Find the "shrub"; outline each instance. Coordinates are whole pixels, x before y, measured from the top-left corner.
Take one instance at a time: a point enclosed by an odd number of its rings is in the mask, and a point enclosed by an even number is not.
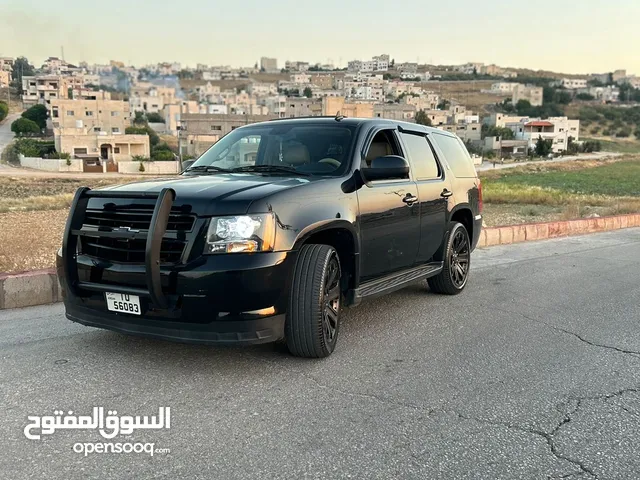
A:
[[[39,134],[41,133],[41,130],[37,123],[33,121],[26,118],[20,118],[11,123],[11,131],[18,135]]]
[[[1,101],[0,102],[0,121],[5,120],[3,119],[7,117],[9,111],[8,106],[5,102]]]
[[[617,132],[615,136],[619,138],[626,138],[630,136],[631,134],[631,129],[628,127],[623,127]]]
[[[33,139],[27,138],[19,138],[14,143],[16,152],[25,156],[26,157],[41,157],[42,153],[42,148],[41,144],[37,141]]]
[[[139,165],[139,169],[137,169],[141,172],[144,172],[145,170],[144,163],[143,165],[142,160]]]
[[[635,130],[634,135],[637,138],[635,139],[640,139],[640,127]]]
[[[132,161],[145,162],[150,161],[150,159],[141,155],[133,155],[132,157]]]
[[[49,154],[48,153],[47,158],[52,159],[70,159],[70,154],[65,152],[53,152]]]
[[[176,158],[171,150],[159,149],[161,150],[156,150],[152,152],[151,159],[154,161],[172,161]]]
[[[154,112],[152,113],[148,113],[147,116],[147,121],[151,123],[165,123],[165,119],[158,113]]]
[[[588,93],[579,93],[576,95],[576,99],[586,101],[591,101],[595,99],[596,98],[592,95]]]

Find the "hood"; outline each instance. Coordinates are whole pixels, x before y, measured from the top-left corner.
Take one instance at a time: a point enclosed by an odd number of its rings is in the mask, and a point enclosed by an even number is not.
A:
[[[176,191],[175,207],[184,207],[200,216],[225,215],[241,214],[246,213],[251,203],[283,190],[301,186],[322,178],[286,176],[282,177],[269,175],[260,175],[239,173],[237,174],[185,175],[168,179],[155,179],[101,188],[100,190],[131,192],[159,192],[164,188],[171,188]]]

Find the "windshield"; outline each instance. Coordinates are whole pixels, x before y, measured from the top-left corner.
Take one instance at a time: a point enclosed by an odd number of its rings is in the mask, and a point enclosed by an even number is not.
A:
[[[274,122],[273,124],[242,128],[229,133],[203,154],[190,168],[209,166],[227,170],[241,169],[250,173],[262,173],[290,169],[293,173],[297,172],[308,175],[333,176],[341,175],[349,168],[351,148],[355,136],[353,126],[336,124],[332,125],[323,124],[285,125]],[[264,166],[274,166],[272,170]]]

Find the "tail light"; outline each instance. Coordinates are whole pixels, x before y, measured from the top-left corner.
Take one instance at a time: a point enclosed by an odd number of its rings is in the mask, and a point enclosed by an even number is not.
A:
[[[478,209],[480,214],[483,210],[483,201],[482,188],[482,184],[480,180],[478,180]]]

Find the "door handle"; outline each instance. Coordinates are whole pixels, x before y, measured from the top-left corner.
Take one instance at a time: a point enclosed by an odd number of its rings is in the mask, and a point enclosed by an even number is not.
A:
[[[453,192],[445,188],[442,192],[441,195],[441,197],[447,198],[452,196],[453,194]]]
[[[418,197],[415,196],[409,193],[407,193],[405,197],[401,200],[409,206],[411,206],[418,201]]]

